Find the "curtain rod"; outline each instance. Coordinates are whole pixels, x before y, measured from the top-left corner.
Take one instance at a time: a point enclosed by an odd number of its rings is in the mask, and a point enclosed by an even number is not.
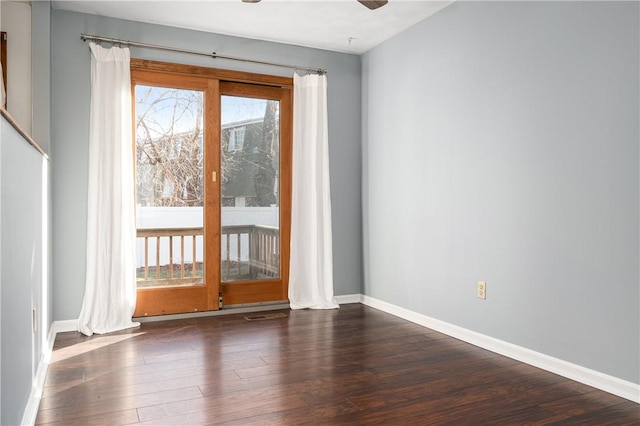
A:
[[[81,39],[86,42],[87,40],[101,42],[138,47],[175,52],[210,57],[214,59],[224,59],[264,65],[280,67],[306,71],[319,74],[327,74],[327,69],[277,63],[257,60],[239,57],[218,54],[214,52],[203,52],[184,49],[145,43],[132,41],[94,35],[81,34]]]

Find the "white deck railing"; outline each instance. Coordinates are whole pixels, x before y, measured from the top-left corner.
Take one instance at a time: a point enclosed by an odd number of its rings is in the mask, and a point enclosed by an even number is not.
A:
[[[147,287],[203,284],[204,265],[200,259],[204,259],[203,253],[197,252],[203,250],[204,245],[198,240],[202,238],[204,233],[201,227],[189,228],[163,228],[141,229],[137,230],[137,237],[143,247],[143,261],[137,271],[138,287]],[[261,225],[235,225],[222,227],[221,238],[221,282],[244,280],[269,279],[279,277],[280,265],[280,251],[279,228]]]

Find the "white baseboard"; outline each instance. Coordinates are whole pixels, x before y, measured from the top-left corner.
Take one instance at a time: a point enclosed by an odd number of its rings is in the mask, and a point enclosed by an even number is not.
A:
[[[33,381],[31,390],[23,415],[21,422],[21,425],[34,425],[35,423],[43,390],[44,381],[45,381],[48,363],[45,363],[41,360],[38,365],[36,375]]]
[[[54,330],[54,340],[55,338],[55,334],[65,332],[78,331],[78,319],[68,320],[54,321],[52,325],[52,329]]]
[[[436,319],[409,310],[362,294],[361,303],[442,333],[474,345],[559,375],[621,397],[640,404],[640,385],[547,355],[516,345],[503,341]]]
[[[339,304],[346,304],[361,303],[362,298],[362,294],[350,294],[348,295],[341,295],[335,296],[336,302]]]
[[[43,391],[46,375],[51,358],[53,346],[54,345],[56,333],[54,325],[53,323],[50,328],[44,348],[40,358],[35,376],[33,379],[31,391],[25,408],[21,422],[21,425],[34,425],[35,423]]]

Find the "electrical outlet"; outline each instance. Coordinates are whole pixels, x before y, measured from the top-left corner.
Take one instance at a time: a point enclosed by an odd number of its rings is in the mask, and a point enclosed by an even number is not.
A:
[[[482,281],[478,281],[477,284],[477,297],[484,300],[486,299],[486,282]]]

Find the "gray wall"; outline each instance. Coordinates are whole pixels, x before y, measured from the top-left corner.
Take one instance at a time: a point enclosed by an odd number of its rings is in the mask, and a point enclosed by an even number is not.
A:
[[[31,3],[32,17],[32,23],[31,27],[32,33],[32,95],[33,99],[32,110],[32,136],[45,152],[49,153],[50,139],[50,81],[51,77],[50,32],[51,9],[50,0],[38,0]]]
[[[640,384],[639,235],[639,62],[639,4],[635,2],[457,2],[363,56],[363,205],[365,249],[365,295],[632,382]],[[487,301],[476,298],[477,280],[487,281]]]
[[[51,127],[50,123],[51,111],[51,78],[50,65],[51,61],[50,52],[50,32],[51,10],[50,0],[39,0],[32,3],[32,59],[33,109],[32,132],[33,138],[45,152],[50,153],[50,147]],[[46,290],[41,294],[37,293],[40,299],[37,301],[39,321],[39,326],[42,330],[43,336],[47,336],[53,320],[52,315],[52,296],[50,291],[52,280],[52,241],[51,237],[52,221],[52,187],[50,162],[47,171],[47,226],[44,237],[47,245],[47,257],[44,261],[46,277]],[[38,346],[46,342],[36,342],[38,354],[46,348]]]
[[[34,384],[35,374],[46,350],[46,340],[51,322],[50,257],[50,219],[51,215],[49,162],[27,143],[3,116],[0,125],[0,212],[0,266],[0,424],[7,425],[20,424],[30,419],[25,417],[25,409]],[[49,145],[49,36],[50,6],[48,1],[38,1],[31,5],[32,32],[33,96],[33,106],[32,135],[46,151]],[[33,318],[36,323],[35,332],[32,326]]]
[[[0,117],[0,209],[2,213],[0,223],[0,303],[0,378],[1,411],[0,424],[5,425],[21,424],[27,401],[32,388],[33,377],[42,355],[42,343],[47,333],[48,324],[39,323],[36,332],[32,332],[32,308],[41,314],[42,302],[48,293],[47,273],[45,244],[47,240],[43,223],[45,219],[47,183],[45,178],[47,162],[38,152],[29,145],[4,117]]]
[[[351,55],[146,24],[54,10],[51,23],[52,124],[53,210],[53,320],[74,319],[78,317],[84,292],[86,227],[88,135],[90,83],[90,58],[88,45],[80,40],[81,32],[132,40],[279,62],[309,65],[328,68],[328,95],[330,152],[333,212],[335,294],[361,293],[362,283],[361,190],[360,104],[361,100],[360,57]],[[290,76],[291,70],[264,67],[173,53],[132,48],[133,57]]]

